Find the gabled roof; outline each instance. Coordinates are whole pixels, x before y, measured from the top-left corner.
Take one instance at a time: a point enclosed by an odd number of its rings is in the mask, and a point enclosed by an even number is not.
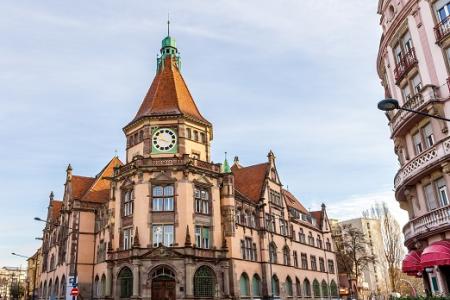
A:
[[[52,208],[51,215],[51,221],[57,221],[61,213],[61,210],[63,202],[58,200],[52,200],[51,199],[50,204]]]
[[[180,72],[176,64],[170,57],[166,57],[163,65],[158,71],[133,121],[134,121],[146,116],[182,115],[186,115],[203,122],[210,124],[201,114],[198,109]]]
[[[302,213],[306,214],[310,213],[308,211],[293,194],[288,191],[284,189],[282,189],[282,193],[284,197],[286,205],[295,209]]]
[[[255,165],[246,167],[238,167],[234,164],[231,168],[235,181],[235,189],[239,191],[243,196],[256,203],[259,202],[264,184],[265,179],[270,165],[269,163],[263,163]]]
[[[312,217],[316,219],[317,221],[317,226],[320,228],[322,228],[322,218],[323,214],[322,211],[311,211],[310,213]]]
[[[103,203],[108,201],[109,197],[110,187],[110,182],[107,178],[113,176],[114,169],[117,165],[121,166],[123,164],[118,157],[114,157],[102,170],[96,177],[72,176],[72,198],[83,201]]]

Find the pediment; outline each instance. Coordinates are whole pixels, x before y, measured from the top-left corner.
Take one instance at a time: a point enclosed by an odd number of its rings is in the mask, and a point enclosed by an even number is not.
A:
[[[201,176],[199,176],[195,178],[194,182],[200,184],[211,186],[214,184],[205,176],[203,175]]]
[[[141,254],[141,259],[158,259],[165,258],[169,259],[178,258],[184,258],[183,254],[179,253],[179,252],[172,249],[172,248],[161,245],[158,247],[150,250],[142,255]]]
[[[166,171],[160,171],[153,179],[152,177],[152,181],[173,181],[176,179],[171,177],[170,178],[170,173]]]

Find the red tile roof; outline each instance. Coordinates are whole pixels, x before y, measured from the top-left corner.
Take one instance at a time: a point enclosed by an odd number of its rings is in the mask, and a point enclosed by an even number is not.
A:
[[[288,191],[284,189],[282,191],[283,197],[284,195],[286,205],[295,209],[302,213],[307,214],[308,214],[308,211],[293,194]]]
[[[176,64],[172,61],[170,57],[167,57],[164,63],[164,67],[158,71],[137,113],[134,119],[135,120],[145,116],[178,115],[186,115],[206,123],[210,124],[200,113]]]
[[[51,216],[51,220],[54,221],[58,220],[59,217],[61,213],[61,210],[63,202],[58,200],[51,200],[50,204],[52,207]]]
[[[310,213],[312,217],[316,219],[317,221],[317,226],[320,228],[322,225],[322,211],[311,211]]]
[[[72,197],[75,199],[81,199],[85,193],[86,193],[95,181],[96,179],[92,177],[88,177],[82,176],[73,175],[72,178],[71,182],[72,188]]]
[[[239,191],[243,195],[250,200],[256,203],[259,202],[261,195],[265,179],[268,172],[269,167],[269,163],[263,163],[255,165],[246,167],[238,167],[234,165],[231,168],[235,181],[235,189]]]

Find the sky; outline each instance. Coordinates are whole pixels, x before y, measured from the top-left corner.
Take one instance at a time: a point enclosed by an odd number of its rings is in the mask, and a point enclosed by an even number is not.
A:
[[[269,151],[273,149],[282,183],[309,209],[317,211],[324,202],[331,217],[343,219],[360,217],[362,211],[378,201],[386,201],[402,225],[407,221],[406,213],[400,210],[392,192],[394,175],[398,169],[386,117],[375,106],[384,95],[376,70],[376,58],[380,36],[379,17],[376,12],[377,1],[343,0],[240,1],[236,0],[124,1],[11,1],[0,1],[0,184],[1,195],[0,242],[0,266],[24,265],[25,261],[9,253],[14,252],[29,256],[38,246],[43,224],[32,220],[36,216],[45,218],[50,191],[54,191],[56,199],[62,199],[66,166],[71,162],[74,174],[94,177],[116,152],[124,159],[125,139],[122,129],[134,116],[155,74],[157,54],[167,31],[166,22],[170,12],[171,34],[176,40],[182,61],[182,73],[201,112],[214,126],[213,161],[222,162],[227,151],[229,160],[238,155],[242,166],[265,162]]]

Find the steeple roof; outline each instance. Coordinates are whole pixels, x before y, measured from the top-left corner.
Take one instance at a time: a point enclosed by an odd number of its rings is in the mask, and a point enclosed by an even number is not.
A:
[[[180,72],[180,59],[174,38],[167,36],[162,42],[161,55],[158,59],[158,66],[156,75],[133,121],[137,120],[144,117],[152,116],[183,115],[204,123],[210,124],[201,114],[196,105]]]

